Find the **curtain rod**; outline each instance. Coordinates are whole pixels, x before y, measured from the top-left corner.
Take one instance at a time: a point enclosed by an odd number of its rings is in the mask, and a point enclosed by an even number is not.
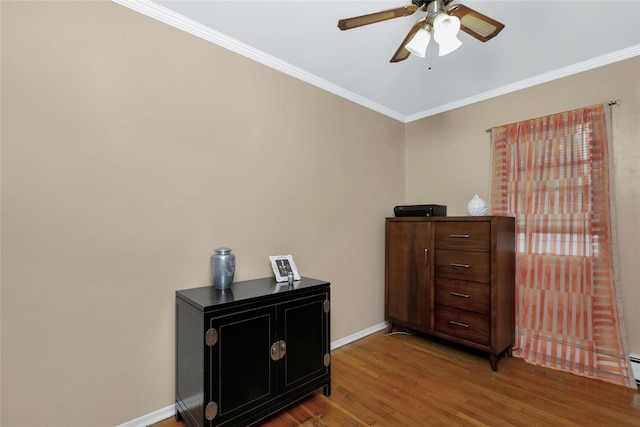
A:
[[[608,102],[608,105],[611,106],[615,105],[619,105],[623,102],[619,99],[615,100],[612,100]],[[489,128],[484,131],[488,133],[491,132],[493,128]]]

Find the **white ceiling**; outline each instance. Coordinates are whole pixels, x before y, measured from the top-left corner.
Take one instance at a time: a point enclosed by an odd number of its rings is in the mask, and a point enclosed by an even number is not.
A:
[[[558,78],[635,56],[640,55],[640,0],[598,1],[557,0],[553,1],[504,0],[500,1],[454,0],[453,4],[463,4],[505,24],[505,29],[494,39],[483,43],[461,32],[462,47],[446,57],[437,57],[437,44],[430,44],[426,58],[411,57],[399,63],[389,63],[390,59],[414,23],[426,13],[418,11],[412,15],[345,31],[337,29],[337,20],[411,4],[410,0],[390,1],[296,1],[138,0],[113,0],[121,4],[358,103],[400,121],[407,122]]]

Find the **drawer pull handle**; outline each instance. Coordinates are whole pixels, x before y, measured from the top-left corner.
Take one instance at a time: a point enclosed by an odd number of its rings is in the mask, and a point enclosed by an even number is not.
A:
[[[427,266],[429,265],[429,258],[428,253],[429,255],[429,250],[430,249],[426,248],[424,250],[424,265]]]
[[[468,234],[451,234],[450,237],[453,238],[470,238],[470,235]]]
[[[471,325],[467,324],[466,324],[454,321],[449,321],[450,324],[453,325],[462,327],[467,328]]]
[[[468,298],[471,296],[469,294],[465,294],[454,292],[450,292],[450,294],[457,297]]]
[[[450,265],[453,267],[470,268],[470,266],[471,265],[467,264],[451,263]]]

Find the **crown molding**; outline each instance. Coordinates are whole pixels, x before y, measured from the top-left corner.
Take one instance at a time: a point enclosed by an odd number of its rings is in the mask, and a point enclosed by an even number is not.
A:
[[[636,45],[628,48],[616,51],[549,72],[545,73],[473,96],[418,113],[406,116],[404,122],[406,123],[465,106],[499,96],[568,76],[627,59],[640,55],[640,45]]]
[[[405,116],[391,109],[343,88],[295,66],[210,28],[189,18],[185,17],[150,0],[111,0],[114,2],[203,39],[211,42],[260,63],[334,94],[399,121],[404,121]]]
[[[633,46],[526,79],[470,97],[407,116],[348,90],[239,41],[162,6],[150,0],[111,0],[119,4],[227,49],[317,87],[396,120],[407,123],[499,96],[599,67],[640,55],[640,45]]]

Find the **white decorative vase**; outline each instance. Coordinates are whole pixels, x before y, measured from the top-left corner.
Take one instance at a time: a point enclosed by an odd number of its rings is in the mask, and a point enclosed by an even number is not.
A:
[[[487,203],[483,200],[476,194],[467,205],[467,209],[468,215],[473,216],[484,216],[488,214],[489,209]]]

